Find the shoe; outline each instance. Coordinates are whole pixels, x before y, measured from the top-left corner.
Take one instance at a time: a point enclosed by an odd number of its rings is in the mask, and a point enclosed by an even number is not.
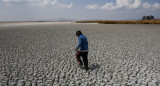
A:
[[[85,70],[88,71],[89,69],[89,67],[85,67]]]
[[[79,65],[79,68],[82,69],[83,69],[83,65]]]

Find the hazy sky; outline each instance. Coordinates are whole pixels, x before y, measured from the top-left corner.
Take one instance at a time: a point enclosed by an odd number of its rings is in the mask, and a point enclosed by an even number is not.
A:
[[[0,0],[0,21],[17,21],[44,20],[51,20],[63,18],[66,19],[86,20],[92,19],[96,19],[113,20],[120,20],[137,19],[141,19],[142,16],[146,15],[152,15],[156,17],[156,18],[160,18],[160,0]]]

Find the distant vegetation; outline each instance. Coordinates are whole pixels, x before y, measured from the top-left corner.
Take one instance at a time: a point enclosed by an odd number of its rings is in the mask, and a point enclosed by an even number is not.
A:
[[[111,20],[103,21],[76,21],[76,23],[93,23],[106,24],[160,24],[160,19],[152,19],[148,20],[144,20],[130,21],[109,21]]]
[[[149,20],[154,19],[154,16],[150,15],[152,16],[144,16],[143,15],[142,20]]]

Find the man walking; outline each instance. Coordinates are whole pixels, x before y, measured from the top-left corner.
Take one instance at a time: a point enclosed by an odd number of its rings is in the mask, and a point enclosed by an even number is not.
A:
[[[88,43],[87,38],[83,35],[81,31],[77,31],[76,34],[77,38],[78,36],[78,41],[79,41],[78,45],[75,51],[77,52],[77,59],[79,63],[79,64],[81,68],[84,63],[85,69],[86,70],[88,70],[89,69],[88,64],[88,57],[87,59],[88,55]],[[82,55],[83,63],[82,60],[80,58]],[[78,50],[80,47],[80,51]]]

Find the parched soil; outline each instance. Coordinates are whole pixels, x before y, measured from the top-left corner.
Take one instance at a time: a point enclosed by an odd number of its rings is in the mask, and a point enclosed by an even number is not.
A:
[[[48,23],[43,24],[8,24],[0,25],[0,86],[160,86],[160,25],[156,25],[126,24],[121,25],[119,24],[78,24],[60,23],[62,24]],[[88,71],[79,68],[75,56],[75,49],[78,43],[78,42],[75,32],[80,29],[88,39],[89,45],[89,52],[88,57],[90,70]]]

